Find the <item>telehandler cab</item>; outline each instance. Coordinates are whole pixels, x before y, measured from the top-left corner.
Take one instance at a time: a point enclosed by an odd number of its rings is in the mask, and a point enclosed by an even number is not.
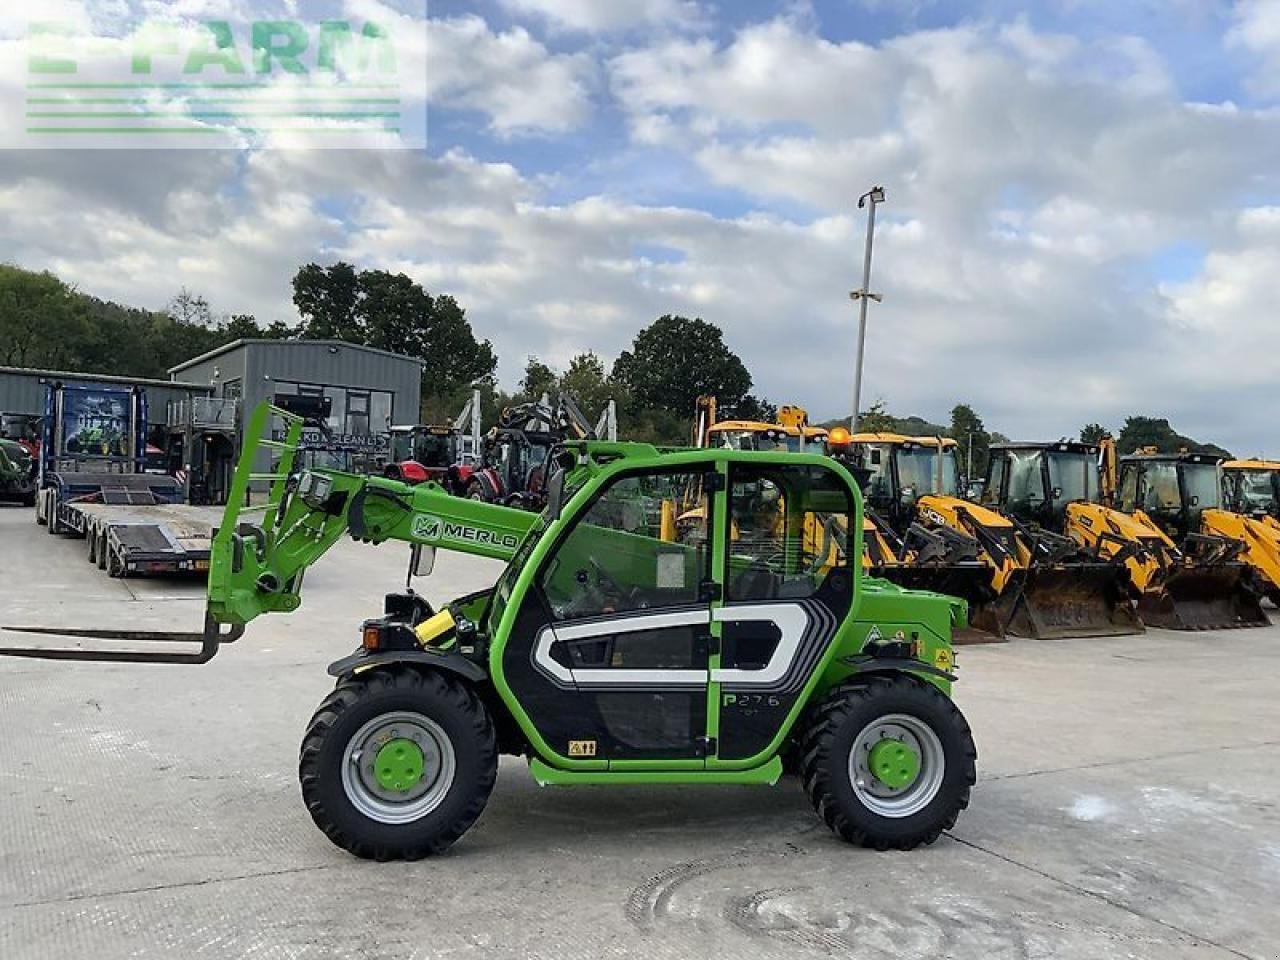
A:
[[[954,676],[950,633],[966,616],[961,601],[864,580],[859,566],[861,503],[854,477],[826,456],[713,449],[661,453],[647,444],[571,441],[557,458],[542,514],[449,496],[440,486],[293,467],[303,421],[265,404],[253,415],[225,516],[214,542],[205,631],[195,635],[29,628],[46,633],[113,640],[197,641],[197,652],[7,648],[3,654],[64,659],[204,663],[259,615],[298,609],[304,572],[345,535],[372,545],[394,540],[411,544],[411,572],[427,573],[439,548],[506,561],[495,587],[434,609],[412,589],[387,595],[383,614],[363,620],[358,650],[328,668],[338,682],[306,727],[299,766],[303,797],[313,819],[334,843],[363,858],[414,859],[446,849],[478,819],[494,784],[500,753],[526,756],[534,777],[542,784],[773,784],[791,766],[821,818],[843,839],[878,849],[906,849],[934,841],[968,803],[977,756],[968,725],[949,696]],[[693,479],[703,492],[703,536],[688,541],[664,538],[663,510]],[[855,533],[844,549],[817,556],[805,550],[805,526],[835,516]],[[241,507],[253,479],[272,480],[262,524],[241,524]],[[772,540],[729,537],[730,517],[774,532]],[[250,473],[264,446],[279,458],[271,475]]]

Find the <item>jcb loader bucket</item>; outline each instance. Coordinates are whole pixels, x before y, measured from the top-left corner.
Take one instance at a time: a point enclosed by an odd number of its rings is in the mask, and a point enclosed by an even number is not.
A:
[[[1138,604],[1138,613],[1147,625],[1177,630],[1216,630],[1269,625],[1269,620],[1261,605],[1260,597],[1254,586],[1249,568],[1240,562],[1210,565],[1186,565],[1174,568],[1165,580],[1161,589],[1144,593]]]
[[[991,568],[983,562],[974,561],[969,563],[912,565],[908,564],[892,564],[872,569],[871,575],[885,579],[904,588],[929,591],[964,599],[969,606],[969,626],[953,633],[953,643],[960,645],[1005,641],[1005,620],[997,608],[999,599],[991,587]],[[1011,587],[1006,593],[1017,592],[1011,583]]]
[[[1145,629],[1128,595],[1128,574],[1124,566],[1108,563],[1077,563],[1033,567],[1006,628],[1015,636],[1039,639],[1116,636],[1144,633]]]

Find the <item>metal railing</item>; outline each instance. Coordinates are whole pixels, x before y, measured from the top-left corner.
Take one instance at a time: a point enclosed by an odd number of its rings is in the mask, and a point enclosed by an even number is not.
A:
[[[209,397],[192,397],[169,402],[167,409],[167,422],[170,427],[185,427],[189,426],[197,428],[223,430],[234,432],[238,423],[239,405],[238,400]]]

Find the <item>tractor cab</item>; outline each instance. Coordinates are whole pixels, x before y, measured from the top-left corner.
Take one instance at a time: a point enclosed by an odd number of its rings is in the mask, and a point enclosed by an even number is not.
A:
[[[1204,510],[1223,508],[1223,475],[1220,457],[1206,454],[1181,453],[1175,454],[1144,453],[1121,457],[1118,492],[1118,507],[1125,512],[1142,511],[1167,533],[1178,539],[1201,530]]]
[[[1016,443],[993,445],[981,502],[989,507],[1002,509],[1024,523],[1034,523],[1052,530],[1063,530],[1068,504],[1076,502],[1100,503],[1102,498],[1099,447],[1081,442],[1062,441],[1050,444]]]
[[[452,426],[413,425],[409,426],[392,426],[391,431],[391,459],[393,463],[416,462],[429,471],[442,472],[461,460],[461,432]]]
[[[1234,512],[1258,518],[1269,517],[1280,520],[1280,463],[1260,460],[1232,460],[1222,464],[1228,508]]]

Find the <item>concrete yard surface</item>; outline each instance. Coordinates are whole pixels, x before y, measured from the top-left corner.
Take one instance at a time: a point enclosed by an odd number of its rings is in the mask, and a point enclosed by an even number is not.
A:
[[[443,857],[411,864],[362,863],[331,845],[309,820],[296,781],[299,739],[310,714],[332,685],[324,666],[355,647],[359,620],[380,610],[382,593],[402,583],[406,548],[342,543],[309,574],[301,612],[256,621],[242,639],[204,667],[98,665],[0,659],[0,958],[546,958],[667,957],[1018,958],[1280,958],[1280,628],[1010,644],[961,648],[957,700],[972,724],[979,751],[979,782],[956,828],[931,848],[881,855],[845,845],[828,833],[791,777],[774,788],[538,788],[519,759],[504,758],[495,792],[477,826]],[[48,536],[26,509],[0,507],[0,623],[198,629],[202,607],[198,584],[111,579],[86,562],[83,542]],[[443,553],[423,590],[436,602],[492,582],[497,564]]]

